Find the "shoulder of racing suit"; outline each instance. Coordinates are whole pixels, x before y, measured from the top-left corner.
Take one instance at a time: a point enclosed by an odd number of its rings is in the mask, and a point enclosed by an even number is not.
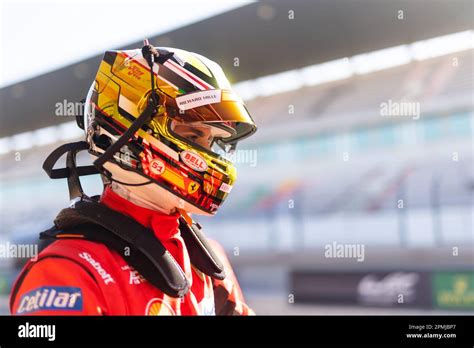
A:
[[[41,251],[37,258],[29,260],[18,277],[12,289],[10,297],[10,309],[12,314],[37,314],[44,315],[79,314],[100,315],[107,311],[107,298],[115,298],[120,295],[120,288],[115,286],[114,274],[112,265],[117,264],[117,256],[104,245],[85,240],[59,240],[49,245]],[[116,308],[116,306],[126,306],[122,303],[114,304],[116,310],[121,310],[125,313],[126,309]]]

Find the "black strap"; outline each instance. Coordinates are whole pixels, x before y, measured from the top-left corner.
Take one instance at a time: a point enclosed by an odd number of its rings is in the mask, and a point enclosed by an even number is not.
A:
[[[75,151],[76,153],[83,150],[87,150],[90,146],[84,141],[80,141],[78,142],[64,144],[55,149],[46,159],[43,164],[43,169],[48,175],[52,179],[68,178],[70,172],[69,168],[52,169],[61,156],[63,156],[66,152],[71,151]],[[85,166],[77,167],[77,174],[80,176],[99,174],[99,172],[96,167],[92,166]]]
[[[184,273],[179,265],[152,232],[134,220],[99,203],[88,200],[82,200],[74,203],[73,207],[64,209],[60,212],[55,220],[55,227],[40,234],[40,240],[49,240],[64,239],[63,235],[67,234],[67,238],[79,238],[101,243],[118,253],[147,280],[167,294],[174,297],[184,296],[190,287]],[[225,274],[224,266],[212,249],[197,224],[189,225],[183,217],[179,219],[181,235],[186,245],[192,265],[205,274],[217,279],[225,279]]]
[[[100,173],[97,168],[93,166],[86,166],[76,167],[76,157],[78,152],[89,149],[89,145],[84,141],[77,142],[62,145],[54,150],[46,159],[43,164],[43,168],[51,179],[67,178],[68,182],[69,194],[71,200],[79,197],[80,198],[85,197],[79,178],[80,176],[98,174]],[[67,152],[66,163],[66,168],[53,169],[54,166],[61,156],[62,156]]]
[[[156,111],[156,108],[158,104],[154,102],[152,98],[150,98],[145,109],[142,113],[120,137],[120,138],[107,148],[107,150],[99,157],[94,161],[94,164],[99,171],[103,171],[104,170],[103,166],[107,161],[111,160],[118,151],[125,145],[126,145],[133,136],[150,118]]]
[[[158,239],[154,236],[152,231],[146,228],[134,220],[124,215],[114,211],[101,204],[91,201],[82,200],[74,203],[73,207],[64,209],[60,212],[55,220],[57,230],[65,231],[69,234],[82,234],[88,239],[104,243],[126,258],[129,250],[133,260],[136,258],[141,261],[132,264],[144,277],[167,294],[174,297],[183,297],[189,289],[189,284],[183,271],[179,265]],[[48,238],[47,230],[41,238]],[[131,249],[124,249],[126,247]]]
[[[180,219],[180,229],[181,235],[187,247],[191,262],[194,266],[202,272],[214,278],[222,280],[226,277],[224,266],[210,246],[206,238],[198,226],[194,223],[190,226],[182,216]]]
[[[186,284],[183,288],[179,288],[179,285],[175,284],[166,273],[173,273],[180,272],[180,268],[177,268],[172,265],[171,269],[167,269],[165,261],[157,270],[156,265],[148,258],[144,256],[140,249],[128,243],[116,235],[113,234],[108,230],[98,225],[88,223],[64,230],[53,228],[41,233],[39,238],[46,240],[82,239],[103,244],[120,254],[128,264],[136,270],[148,281],[153,285],[168,295],[174,297],[182,297],[188,292],[187,279]]]

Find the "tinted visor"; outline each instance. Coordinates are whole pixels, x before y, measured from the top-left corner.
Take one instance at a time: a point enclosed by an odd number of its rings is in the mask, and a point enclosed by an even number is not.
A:
[[[185,94],[186,99],[178,97],[175,99],[169,97],[165,98],[164,103],[169,117],[180,123],[197,123],[214,124],[214,126],[229,130],[230,136],[219,139],[223,142],[228,143],[234,143],[250,135],[256,131],[256,126],[248,111],[243,104],[232,91],[223,90],[219,91],[221,96],[220,99],[206,100],[204,97],[208,91],[201,91]],[[188,102],[184,107],[183,104],[177,105],[178,103]]]

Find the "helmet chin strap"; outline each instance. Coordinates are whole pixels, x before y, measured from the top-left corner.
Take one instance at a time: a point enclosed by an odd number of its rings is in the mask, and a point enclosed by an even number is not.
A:
[[[123,198],[140,207],[156,211],[167,215],[171,215],[177,211],[176,207],[166,206],[166,202],[160,199],[159,203],[156,201],[152,201],[141,195],[139,191],[135,190],[134,187],[130,188],[120,184],[116,182],[112,182],[109,187],[117,194]]]

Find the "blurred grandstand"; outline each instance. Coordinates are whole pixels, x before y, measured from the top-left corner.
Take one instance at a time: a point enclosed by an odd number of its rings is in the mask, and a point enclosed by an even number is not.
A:
[[[357,308],[356,300],[348,305],[336,302],[332,310],[322,306],[324,297],[314,295],[313,301],[298,302],[298,295],[313,291],[302,286],[298,272],[335,272],[328,283],[346,280],[337,273],[382,272],[379,280],[391,272],[418,272],[421,280],[425,273],[444,272],[454,271],[471,279],[474,260],[473,202],[474,180],[473,136],[474,126],[474,56],[472,23],[463,22],[461,14],[456,21],[436,16],[443,2],[434,1],[422,18],[428,17],[431,9],[434,21],[412,29],[409,35],[392,33],[370,42],[370,50],[358,51],[344,45],[348,42],[333,40],[333,55],[312,53],[312,60],[295,60],[294,66],[280,65],[269,59],[265,74],[246,76],[245,65],[234,71],[236,84],[260,130],[240,148],[237,157],[239,180],[228,200],[215,219],[196,216],[209,236],[220,241],[227,249],[251,304],[259,313],[282,314],[419,313],[421,309],[389,309]],[[50,118],[41,130],[15,128],[7,98],[15,90],[23,93],[45,81],[52,81],[68,73],[67,68],[1,90],[2,122],[9,118],[0,141],[0,202],[1,240],[28,238],[49,227],[57,211],[66,205],[67,193],[66,182],[49,180],[41,171],[41,164],[47,154],[60,143],[70,139],[79,139],[81,135],[72,122]],[[273,16],[275,27],[293,5],[289,1],[248,5],[208,20],[215,25],[230,18],[271,25]],[[365,245],[365,261],[359,263],[350,258],[334,259],[325,257],[325,246],[334,243]],[[417,104],[420,114],[381,113],[382,105],[392,102]],[[300,2],[293,6],[321,7],[334,15],[341,7],[341,2]],[[172,38],[184,29],[199,37],[204,21],[167,34],[173,44],[187,48],[186,43]],[[463,306],[438,305],[420,304],[424,311],[457,309],[472,311],[474,303]],[[100,193],[101,185],[99,178],[85,178],[87,192]],[[344,25],[349,27],[365,20],[367,15],[362,10]],[[461,12],[472,7],[472,3],[459,1],[449,10]],[[265,38],[257,35],[247,48],[251,57],[255,46]],[[41,91],[49,100],[62,101],[65,97]],[[38,110],[40,114],[52,109],[49,105]],[[314,23],[314,32],[326,30]],[[409,6],[407,2],[399,2],[402,8]],[[429,32],[430,25],[440,30]],[[299,31],[301,43],[306,39]],[[77,96],[85,92],[76,88]],[[22,114],[19,119],[34,116]],[[377,6],[370,0],[365,5]]]

